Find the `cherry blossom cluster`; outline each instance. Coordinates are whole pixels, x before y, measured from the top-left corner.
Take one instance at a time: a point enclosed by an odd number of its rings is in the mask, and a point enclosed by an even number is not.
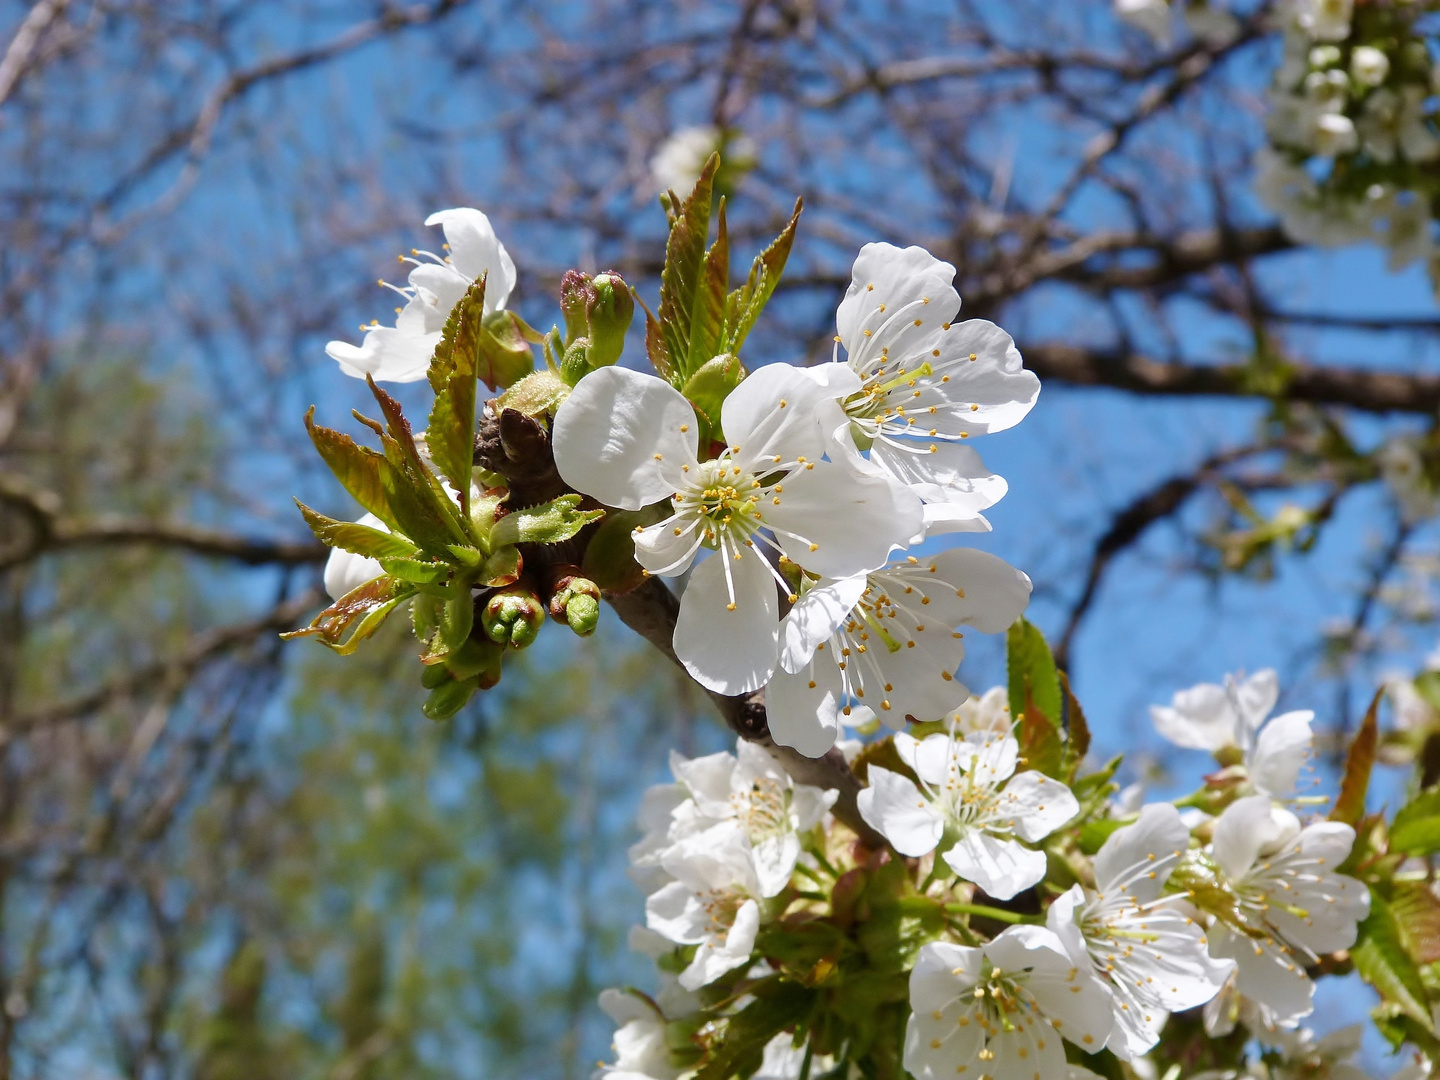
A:
[[[1418,262],[1430,268],[1432,279],[1438,281],[1433,203],[1440,191],[1434,167],[1440,156],[1440,124],[1435,105],[1440,69],[1415,21],[1434,5],[1406,0],[1358,4],[1348,0],[1309,0],[1289,7],[1284,24],[1284,59],[1273,80],[1267,126],[1271,145],[1257,155],[1257,191],[1291,236],[1300,241],[1330,246],[1370,241],[1386,247],[1392,271]]]
[[[900,733],[871,744],[844,743],[846,756],[867,766],[858,808],[880,840],[856,836],[830,813],[838,793],[795,784],[768,751],[741,741],[735,753],[671,761],[675,782],[650,789],[639,816],[644,838],[631,849],[632,874],[647,894],[645,927],[636,929],[631,944],[658,964],[658,993],[608,991],[602,1001],[618,1025],[615,1061],[596,1076],[674,1080],[705,1068],[709,1047],[753,1034],[756,1075],[800,1078],[883,1054],[883,1046],[851,1046],[826,1012],[904,975],[903,1033],[893,1050],[915,1078],[1066,1076],[1066,1042],[1089,1056],[1104,1051],[1146,1076],[1170,1014],[1203,1008],[1204,1029],[1218,1039],[1242,1024],[1268,1055],[1302,1075],[1346,1076],[1359,1036],[1350,1029],[1320,1040],[1298,1024],[1313,1011],[1314,983],[1306,969],[1352,945],[1371,902],[1365,885],[1341,871],[1356,836],[1350,824],[1301,817],[1295,811],[1327,801],[1295,790],[1312,749],[1311,712],[1270,715],[1279,694],[1273,671],[1253,676],[1193,687],[1152,712],[1158,732],[1183,747],[1210,750],[1225,767],[1208,783],[1205,806],[1155,802],[1132,808],[1095,798],[1083,779],[1066,782],[1026,766],[1001,687],[970,701],[923,739]],[[823,940],[825,973],[799,1016],[783,1015],[781,988],[814,975],[807,949]],[[914,919],[903,957],[866,953],[866,938],[884,933],[897,904]],[[773,1031],[756,1022],[767,1005],[781,1020]],[[994,907],[1024,895],[1026,905]]]

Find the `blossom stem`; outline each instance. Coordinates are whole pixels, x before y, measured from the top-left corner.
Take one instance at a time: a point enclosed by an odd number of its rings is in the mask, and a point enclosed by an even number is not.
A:
[[[1044,918],[1038,915],[1026,915],[984,905],[964,903],[952,903],[946,905],[946,910],[953,913],[977,915],[1011,924],[1043,924]]]

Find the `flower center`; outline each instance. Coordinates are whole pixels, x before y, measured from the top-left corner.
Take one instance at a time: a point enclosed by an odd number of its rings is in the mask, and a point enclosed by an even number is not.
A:
[[[738,820],[753,843],[789,832],[789,815],[787,811],[787,789],[773,777],[759,777],[747,791],[732,793],[730,799]]]
[[[689,511],[697,515],[705,546],[716,549],[743,543],[761,527],[762,519],[759,502],[766,490],[754,474],[733,463],[729,452],[714,460],[703,463],[696,469],[696,477],[688,490],[678,493],[675,500],[677,512]]]

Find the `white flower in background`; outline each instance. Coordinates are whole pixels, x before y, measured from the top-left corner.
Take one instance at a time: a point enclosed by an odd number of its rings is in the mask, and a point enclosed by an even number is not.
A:
[[[795,783],[769,752],[755,744],[741,740],[734,755],[724,752],[688,760],[672,752],[671,769],[693,801],[695,810],[707,823],[735,822],[748,844],[762,898],[776,896],[788,885],[801,851],[800,835],[814,828],[838,798],[838,792]]]
[[[1378,87],[1384,82],[1390,72],[1390,60],[1384,51],[1370,46],[1360,45],[1351,50],[1350,73],[1357,83],[1367,87]]]
[[[658,968],[655,973],[660,985],[652,999],[665,1017],[672,1020],[691,1016],[701,1008],[701,1000],[698,994],[680,986],[677,976],[672,972]],[[677,945],[646,926],[631,926],[627,938],[627,945],[630,950],[657,962],[663,957],[675,951]]]
[[[664,870],[674,879],[650,895],[646,902],[647,926],[675,943],[699,945],[691,964],[678,976],[681,987],[694,991],[750,960],[761,917],[758,901],[760,886],[744,833],[734,821],[728,821],[683,840],[669,848],[663,860]]]
[[[723,170],[734,174],[744,173],[755,166],[757,154],[754,142],[745,135],[732,132],[728,135],[712,125],[698,125],[677,129],[657,149],[650,162],[651,178],[659,192],[674,191],[682,196],[690,192],[712,153],[721,153]]]
[[[1021,845],[1020,840],[1035,844],[1071,819],[1080,809],[1069,787],[1034,770],[1015,774],[1019,753],[1018,743],[1011,735],[970,735],[960,739],[937,733],[920,742],[903,733],[894,736],[895,749],[920,780],[920,787],[906,777],[874,765],[869,768],[869,786],[859,793],[859,809],[865,821],[886,837],[900,854],[915,857],[934,851],[947,834],[955,840],[941,855],[955,873],[978,886],[993,898],[1005,900],[1041,881],[1046,871],[1046,854]]]
[[[406,299],[393,328],[371,323],[360,346],[333,340],[326,345],[326,353],[339,363],[344,373],[360,379],[370,374],[376,381],[407,382],[423,379],[450,312],[474,281],[488,273],[484,306],[486,313],[504,308],[516,281],[516,268],[504,246],[498,240],[486,215],[476,209],[456,208],[432,213],[425,222],[426,226],[442,225],[448,254],[441,256],[422,250],[400,260],[413,265],[406,287],[384,284]]]
[[[954,322],[961,300],[953,285],[954,267],[921,248],[874,243],[863,246],[852,268],[852,281],[836,313],[835,364],[812,368],[833,383],[840,406],[829,410],[828,433],[843,432],[841,445],[868,451],[868,466],[907,485],[924,500],[926,535],[989,529],[981,513],[1006,493],[1005,480],[989,471],[966,440],[1019,424],[1034,405],[1040,389],[1039,379],[1026,369],[1010,335],[985,319]],[[860,383],[839,374],[848,366]],[[847,359],[838,361],[842,346]]]
[[[1279,216],[1284,231],[1295,240],[1320,246],[1338,246],[1373,239],[1374,206],[1368,201],[1327,200],[1310,172],[1269,148],[1262,148],[1255,156],[1256,173],[1255,190],[1262,201]]]
[[[1241,27],[1238,19],[1230,12],[1211,2],[1191,0],[1183,10],[1185,24],[1192,34],[1214,48],[1222,47],[1234,41],[1239,35]]]
[[[1369,1080],[1368,1074],[1353,1061],[1360,1054],[1363,1028],[1357,1024],[1338,1029],[1317,1040],[1313,1031],[1303,1028],[1295,1032],[1281,1032],[1280,1048],[1282,1059],[1271,1071],[1272,1080]]]
[[[1414,262],[1428,262],[1436,253],[1432,223],[1427,200],[1416,191],[1389,192],[1385,200],[1383,223],[1384,229],[1381,241],[1387,249],[1387,268],[1395,273]]]
[[[1135,824],[1115,830],[1094,858],[1095,892],[1078,885],[1054,900],[1047,912],[1047,926],[1057,934],[1075,964],[1106,981],[1115,999],[1114,1028],[1106,1045],[1121,1059],[1132,1060],[1155,1045],[1169,1012],[1196,1007],[1212,999],[1224,984],[1234,965],[1210,958],[1203,932],[1176,897],[1162,895],[1171,870],[1188,849],[1190,835],[1175,807],[1166,802],[1144,806]]]
[[[1402,519],[1409,524],[1416,524],[1440,514],[1440,495],[1427,474],[1418,443],[1411,437],[1400,435],[1389,440],[1378,450],[1377,457],[1382,476],[1399,506]]]
[[[1169,707],[1151,706],[1151,716],[1159,733],[1178,746],[1220,752],[1238,748],[1252,785],[1259,792],[1281,799],[1290,797],[1311,747],[1313,711],[1297,710],[1266,720],[1279,697],[1278,680],[1273,669],[1265,669],[1245,679],[1227,677],[1225,685],[1200,684],[1175,694]]]
[[[1322,41],[1342,41],[1349,36],[1354,0],[1296,0],[1295,13],[1298,25],[1312,38]]]
[[[352,590],[382,575],[384,571],[379,562],[373,558],[336,548],[331,548],[324,568],[323,583],[327,593],[334,600],[338,600]],[[389,527],[374,514],[366,513],[356,523],[389,533]]]
[[[780,617],[777,583],[788,591],[789,586],[756,545],[761,542],[812,573],[842,578],[882,566],[890,552],[920,531],[923,514],[918,497],[884,476],[862,475],[845,464],[822,460],[825,446],[815,407],[834,393],[834,379],[824,383],[811,370],[777,364],[752,372],[724,401],[721,421],[729,444],[716,460],[699,462],[697,422],[690,403],[664,380],[620,367],[606,367],[584,376],[557,412],[552,438],[558,472],[572,487],[609,505],[632,511],[673,498],[673,513],[658,524],[635,530],[636,559],[650,574],[677,575],[689,568],[703,548],[716,554],[698,564],[684,592],[674,637],[675,651],[693,677],[708,689],[731,695],[752,692],[767,682],[778,661]]]
[[[1226,896],[1227,910],[1210,909],[1215,918],[1209,933],[1210,955],[1237,962],[1237,991],[1267,1007],[1279,1025],[1290,1026],[1311,1011],[1314,985],[1304,969],[1322,955],[1354,946],[1358,924],[1369,912],[1369,892],[1361,882],[1333,871],[1350,853],[1355,831],[1343,823],[1324,821],[1302,827],[1292,813],[1274,807],[1267,796],[1249,796],[1232,803],[1215,822],[1211,854]]]
[[[1316,152],[1323,156],[1332,157],[1351,152],[1357,148],[1359,141],[1353,121],[1348,117],[1338,113],[1326,112],[1318,116],[1315,121],[1313,144]]]
[[[962,625],[990,634],[1005,630],[1026,609],[1032,585],[1027,576],[991,554],[957,547],[922,560],[912,556],[866,575],[821,582],[801,594],[783,623],[780,665],[768,686],[767,703],[772,738],[809,756],[821,756],[837,741],[842,723],[861,724],[875,714],[892,728],[901,728],[907,715],[919,721],[942,719],[969,693],[953,675],[964,655]]]
[[[1014,726],[1014,718],[1011,714],[1007,687],[997,685],[978,697],[973,695],[960,705],[949,719],[957,733],[963,736],[976,733],[1010,734]]]
[[[1157,44],[1163,46],[1169,43],[1171,35],[1171,10],[1168,0],[1114,0],[1114,10],[1117,17],[1122,21],[1146,33]]]
[[[599,1005],[618,1026],[611,1045],[617,1056],[614,1064],[601,1066],[594,1074],[594,1080],[672,1080],[683,1071],[673,1065],[666,1041],[666,1020],[654,1003],[635,993],[608,988],[599,995]]]
[[[761,1065],[750,1080],[800,1080],[808,1047],[804,1044],[795,1047],[792,1035],[782,1032],[771,1039],[764,1048]],[[810,1063],[809,1076],[818,1077],[832,1070],[836,1066],[833,1055],[812,1055]]]
[[[1381,680],[1391,704],[1393,725],[1397,732],[1416,735],[1440,729],[1440,714],[1418,690],[1414,681],[1403,675],[1393,674]],[[1394,746],[1387,741],[1382,741],[1379,751],[1380,760],[1393,765],[1409,765],[1414,759],[1414,746]]]
[[[1365,149],[1380,162],[1389,164],[1398,155],[1414,163],[1428,163],[1440,155],[1440,137],[1433,132],[1427,120],[1426,103],[1428,96],[1424,87],[1412,85],[1402,86],[1397,92],[1385,86],[1370,93],[1365,100],[1356,127]]]
[[[954,1080],[958,1076],[990,1076],[1002,1080],[1063,1077],[1067,1072],[1062,1037],[1091,1053],[1099,1051],[1110,1031],[1114,1002],[1106,986],[1089,971],[1075,965],[1053,933],[1038,926],[1013,926],[980,948],[933,942],[921,948],[910,978],[910,1003],[913,1011],[907,1025],[903,1065],[916,1080]]]

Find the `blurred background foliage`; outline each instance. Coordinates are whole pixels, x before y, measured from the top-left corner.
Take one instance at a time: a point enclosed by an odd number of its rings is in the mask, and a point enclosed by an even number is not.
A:
[[[956,264],[967,311],[1011,329],[1046,389],[1027,424],[981,449],[1012,487],[983,543],[1036,579],[1032,616],[1062,648],[1103,754],[1131,752],[1127,778],[1183,784],[1150,735],[1144,704],[1237,667],[1279,666],[1289,705],[1311,707],[1338,737],[1383,675],[1424,671],[1435,635],[1437,316],[1424,271],[1390,275],[1375,249],[1324,252],[1294,244],[1249,193],[1265,86],[1279,56],[1264,2],[1241,3],[1237,37],[1159,46],[1115,21],[1108,0],[743,0],[472,0],[0,0],[0,1079],[365,1080],[588,1075],[610,1038],[594,994],[638,972],[623,946],[641,900],[622,872],[640,791],[664,776],[667,753],[717,750],[726,740],[701,697],[609,616],[594,640],[549,633],[451,723],[423,720],[412,647],[399,620],[349,662],[275,637],[316,610],[322,550],[304,533],[290,495],[342,518],[356,514],[312,453],[299,419],[312,401],[322,422],[346,428],[365,391],[324,356],[323,344],[390,308],[372,282],[425,237],[428,211],[471,204],[489,213],[521,270],[515,304],[535,326],[550,326],[562,270],[615,267],[652,300],[664,233],[651,162],[677,129],[708,126],[754,169],[727,177],[737,268],[782,225],[797,194],[807,205],[785,286],[748,346],[755,361],[823,357],[855,249],[873,239],[923,244]],[[1000,681],[999,644],[977,640],[963,672],[974,688]],[[1435,724],[1434,707],[1414,696],[1392,723]]]

